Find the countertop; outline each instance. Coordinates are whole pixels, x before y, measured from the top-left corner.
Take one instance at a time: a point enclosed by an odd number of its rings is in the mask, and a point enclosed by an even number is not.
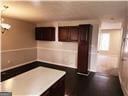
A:
[[[66,74],[66,72],[44,67],[38,67],[36,68],[31,70],[14,77],[4,81],[1,84],[1,91],[4,92],[12,92],[12,95],[15,96],[39,96],[43,93],[57,81]]]

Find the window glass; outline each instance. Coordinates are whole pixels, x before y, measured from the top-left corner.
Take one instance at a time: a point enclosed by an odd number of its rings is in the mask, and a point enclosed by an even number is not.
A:
[[[108,33],[101,33],[100,42],[100,47],[99,45],[100,48],[99,49],[104,51],[108,51],[109,49],[110,38],[110,34]]]

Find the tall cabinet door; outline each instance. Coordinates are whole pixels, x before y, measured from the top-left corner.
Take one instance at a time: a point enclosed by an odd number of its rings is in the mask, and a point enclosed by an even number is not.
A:
[[[79,25],[79,29],[78,44],[78,64],[77,69],[78,67],[78,72],[81,73],[88,74],[88,65],[90,61],[90,55],[91,47],[92,33],[92,26],[88,24],[89,25]]]

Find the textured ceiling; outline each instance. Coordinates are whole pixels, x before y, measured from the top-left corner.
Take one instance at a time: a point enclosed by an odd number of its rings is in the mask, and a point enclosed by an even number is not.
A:
[[[55,21],[70,20],[74,20],[91,19],[111,19],[122,18],[127,14],[126,9],[128,9],[126,5],[126,1],[118,1],[98,2],[92,2],[82,1],[76,2],[78,1],[72,2],[73,1],[68,2],[62,1],[53,1],[49,2],[43,1],[34,1],[36,0],[30,1],[9,1],[11,0],[4,2],[4,5],[8,5],[10,7],[4,12],[4,16],[11,17],[15,18],[32,22],[36,22],[36,23],[44,21]]]

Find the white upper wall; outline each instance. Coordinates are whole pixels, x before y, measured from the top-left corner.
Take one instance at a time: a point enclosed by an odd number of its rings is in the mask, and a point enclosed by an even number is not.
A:
[[[109,29],[110,30],[117,29],[115,30],[119,29],[122,29],[123,25],[123,18],[122,20],[118,19],[119,20],[111,19],[109,20],[102,20],[101,23],[100,29],[103,30]]]

